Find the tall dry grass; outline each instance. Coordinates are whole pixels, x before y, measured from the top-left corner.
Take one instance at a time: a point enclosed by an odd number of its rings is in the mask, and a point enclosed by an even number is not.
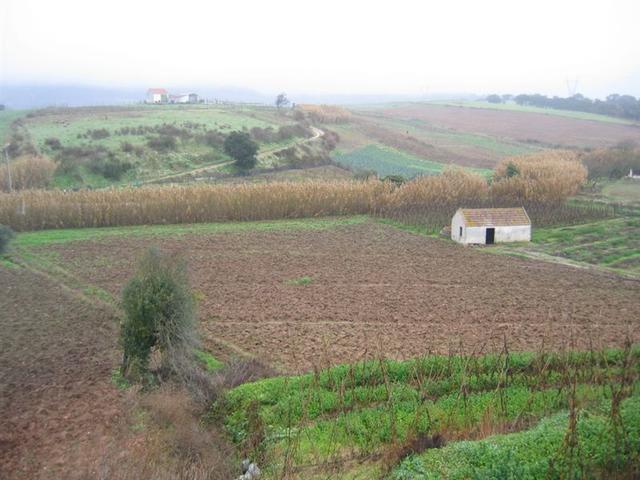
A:
[[[47,187],[52,179],[57,166],[55,162],[47,157],[32,155],[23,155],[10,163],[11,188],[15,190],[20,190],[42,188]],[[0,164],[0,190],[8,192],[10,184],[9,179],[9,171],[5,163]]]
[[[359,182],[343,181],[339,182],[324,182],[210,185],[184,186],[165,186],[70,192],[33,190],[0,195],[0,224],[6,224],[18,231],[63,228],[72,228],[159,224],[199,223],[206,222],[283,219],[369,213],[375,211],[377,202],[392,187],[380,181]]]
[[[560,150],[552,150],[531,155],[511,157],[503,160],[495,167],[494,180],[491,186],[491,196],[496,200],[520,203],[559,204],[563,202],[570,196],[576,194],[587,178],[587,171],[575,152]]]
[[[586,171],[573,152],[557,151],[507,159],[498,165],[491,185],[481,176],[460,168],[447,168],[441,176],[421,177],[400,186],[374,179],[366,181],[341,181],[277,182],[265,184],[240,184],[164,186],[71,192],[32,190],[0,195],[0,224],[6,224],[18,231],[63,228],[99,227],[150,224],[169,224],[281,219],[362,214],[380,215],[398,220],[441,228],[446,225],[457,208],[523,206],[534,213],[533,220],[538,224],[554,224],[570,218],[573,223],[584,214],[596,214],[599,219],[608,212],[569,209],[563,202],[578,190],[586,178]]]

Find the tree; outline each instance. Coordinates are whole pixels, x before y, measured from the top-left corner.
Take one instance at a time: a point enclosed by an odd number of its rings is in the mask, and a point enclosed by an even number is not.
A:
[[[190,290],[185,265],[168,255],[164,255],[158,249],[150,249],[143,258],[135,275],[129,281],[123,290],[122,303],[126,316],[121,328],[121,340],[124,352],[121,370],[124,375],[138,379],[142,379],[147,375],[149,359],[154,348],[158,348],[161,354],[162,366],[166,372],[175,372],[177,367],[184,365],[184,360],[193,355],[193,349],[197,344],[195,306],[194,298]]]
[[[486,100],[490,103],[502,103],[502,98],[500,95],[494,94],[492,94],[488,96],[487,95]]]
[[[287,97],[285,92],[279,94],[276,98],[276,102],[275,103],[277,108],[279,109],[286,106],[290,104],[290,102]]]
[[[255,156],[258,150],[258,145],[253,141],[248,133],[239,131],[235,131],[230,133],[224,141],[224,151],[230,156],[235,159],[236,166],[242,170],[249,170],[255,167],[256,161],[257,161]]]

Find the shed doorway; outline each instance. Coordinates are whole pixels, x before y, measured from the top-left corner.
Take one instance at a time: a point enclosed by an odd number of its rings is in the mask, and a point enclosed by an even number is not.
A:
[[[486,236],[485,243],[488,244],[494,244],[495,238],[495,228],[486,228]]]

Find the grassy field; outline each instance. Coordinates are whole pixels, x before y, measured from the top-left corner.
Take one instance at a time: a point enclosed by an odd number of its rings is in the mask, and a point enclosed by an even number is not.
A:
[[[274,109],[254,107],[207,105],[178,106],[174,105],[154,106],[139,105],[134,107],[92,107],[68,109],[58,108],[32,112],[24,118],[23,123],[31,141],[40,152],[57,160],[60,165],[54,179],[54,186],[60,188],[84,186],[101,187],[136,183],[208,166],[214,166],[233,160],[223,152],[222,143],[225,135],[232,131],[271,128],[276,131],[281,127],[296,123],[289,117],[276,113]],[[300,141],[300,136],[276,141],[259,142],[261,152],[286,147]],[[119,167],[126,164],[131,166],[115,174],[104,173],[101,168],[106,162]],[[172,141],[174,145],[154,147],[150,144],[153,139]],[[12,117],[1,123],[9,125]],[[60,142],[56,147],[51,141]]]
[[[484,101],[431,101],[427,103],[439,105],[448,105],[475,108],[479,108],[500,110],[524,112],[545,114],[585,120],[590,120],[608,123],[616,123],[633,125],[637,123],[631,120],[604,115],[591,113],[539,107],[522,105],[515,103],[502,103],[496,104]]]
[[[419,175],[438,175],[448,166],[445,164],[426,160],[417,156],[388,147],[375,145],[370,145],[347,153],[336,152],[333,156],[338,163],[351,169],[355,172],[362,171],[375,171],[380,178],[389,175],[401,175],[406,178],[412,178]],[[493,173],[490,169],[471,169],[474,171],[488,177]]]
[[[3,146],[8,139],[11,129],[11,124],[16,120],[26,115],[27,111],[17,110],[4,110],[0,112],[0,143],[1,141]]]

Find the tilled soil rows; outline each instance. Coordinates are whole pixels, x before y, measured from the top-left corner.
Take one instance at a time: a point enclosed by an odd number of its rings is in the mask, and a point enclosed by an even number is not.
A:
[[[123,394],[110,382],[111,371],[117,363],[117,320],[110,309],[92,306],[55,282],[25,269],[0,267],[0,479],[63,479],[98,478],[98,469],[104,452],[111,444],[123,413]]]
[[[206,343],[213,351],[240,351],[255,355],[290,373],[375,356],[406,358],[428,353],[473,352],[551,348],[581,348],[622,345],[627,338],[637,342],[640,323],[637,307],[640,282],[598,272],[561,265],[491,254],[484,249],[459,246],[442,240],[425,237],[373,222],[322,230],[263,231],[170,237],[114,237],[48,246],[59,264],[87,283],[103,288],[117,297],[147,246],[155,245],[188,261],[193,288],[199,292],[201,321]]]

